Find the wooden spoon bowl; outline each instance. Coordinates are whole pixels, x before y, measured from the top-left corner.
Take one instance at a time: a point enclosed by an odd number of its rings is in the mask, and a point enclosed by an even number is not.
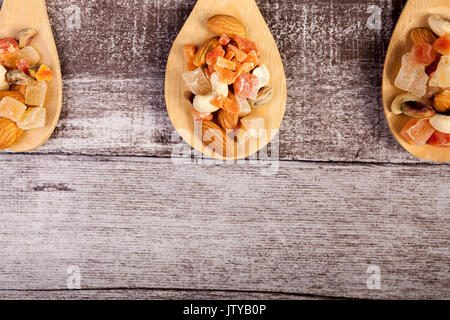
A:
[[[427,144],[423,146],[415,146],[410,144],[402,137],[400,133],[405,124],[412,118],[402,115],[396,115],[391,112],[391,104],[396,97],[403,92],[395,87],[394,83],[401,66],[401,59],[404,54],[410,51],[412,47],[412,43],[409,37],[410,31],[415,28],[421,27],[425,27],[429,28],[427,21],[429,16],[433,14],[438,14],[447,19],[450,19],[450,2],[447,0],[409,0],[405,7],[394,31],[388,50],[385,63],[382,86],[384,110],[386,118],[393,135],[400,144],[409,152],[420,159],[444,162],[450,161],[450,148],[440,148]]]
[[[204,0],[198,0],[191,14],[176,39],[174,43],[168,59],[165,82],[165,94],[167,110],[172,123],[177,131],[188,144],[208,156],[218,159],[241,159],[253,154],[268,144],[277,133],[281,124],[285,111],[287,97],[286,88],[286,81],[283,64],[275,41],[269,29],[254,0],[220,0],[216,1]],[[235,16],[247,27],[247,37],[256,43],[262,58],[262,63],[266,64],[271,73],[271,80],[269,84],[274,88],[274,96],[269,104],[257,110],[257,115],[265,117],[265,128],[269,133],[258,139],[257,143],[250,143],[247,147],[238,149],[233,158],[227,158],[205,147],[199,134],[194,134],[194,126],[189,107],[184,98],[184,93],[188,89],[182,77],[183,72],[187,72],[186,67],[187,58],[185,56],[183,48],[184,44],[192,44],[199,46],[214,35],[208,30],[206,22],[211,17],[218,14]]]
[[[38,34],[33,40],[31,46],[38,50],[41,56],[40,62],[51,67],[54,72],[54,77],[48,84],[48,90],[46,102],[44,106],[47,110],[46,123],[44,128],[25,131],[23,135],[8,149],[17,152],[24,152],[34,150],[43,145],[51,136],[58,122],[61,110],[62,102],[62,79],[58,55],[47,13],[45,0],[3,0],[3,5],[0,14],[0,38],[13,37],[17,36],[18,31],[27,28],[32,28],[36,30]]]

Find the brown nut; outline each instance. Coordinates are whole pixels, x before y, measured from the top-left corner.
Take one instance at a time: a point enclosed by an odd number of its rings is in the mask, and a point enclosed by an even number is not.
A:
[[[7,148],[14,144],[18,138],[22,135],[23,131],[16,125],[16,123],[8,119],[0,117],[0,150],[6,149]]]
[[[225,157],[234,157],[234,141],[226,134],[222,128],[212,121],[202,121],[202,140],[205,144],[216,152]]]
[[[198,50],[193,61],[194,63],[197,67],[201,67],[206,64],[206,58],[209,53],[213,50],[220,45],[218,37],[214,37],[204,42],[204,43]]]
[[[27,85],[33,80],[23,72],[18,70],[12,69],[14,70],[10,70],[6,75],[6,80],[9,84],[14,85]]]
[[[403,103],[401,106],[401,110],[404,114],[413,118],[420,119],[428,119],[432,118],[435,114],[435,112],[433,108],[420,102],[414,101],[410,101]]]
[[[222,35],[225,34],[231,38],[237,35],[242,37],[246,37],[246,29],[244,25],[236,18],[232,16],[226,15],[217,15],[210,18],[207,22],[208,27],[210,31],[218,35]]]
[[[426,28],[416,28],[412,30],[410,34],[410,38],[414,45],[423,43],[427,43],[431,45],[433,45],[436,40],[438,39],[431,30],[430,30]]]
[[[234,130],[236,127],[239,121],[239,115],[238,113],[234,113],[228,112],[222,109],[218,110],[218,115],[217,119],[219,124],[225,131],[228,130]]]
[[[450,112],[450,88],[442,91],[441,91],[435,95],[433,101],[433,105],[436,111],[443,113],[445,113]]]

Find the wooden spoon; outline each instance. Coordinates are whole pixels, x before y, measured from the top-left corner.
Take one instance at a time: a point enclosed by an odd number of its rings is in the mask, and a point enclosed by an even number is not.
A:
[[[409,36],[411,30],[418,27],[425,27],[429,28],[427,20],[430,15],[434,14],[438,14],[447,19],[450,19],[450,2],[447,0],[409,0],[406,5],[394,31],[387,54],[385,63],[382,86],[384,110],[387,121],[392,132],[397,141],[409,152],[420,159],[446,162],[450,161],[450,148],[441,148],[432,146],[428,144],[421,146],[415,146],[410,144],[404,140],[400,133],[403,127],[410,118],[404,115],[397,116],[391,112],[391,106],[392,102],[402,91],[396,88],[394,83],[401,65],[401,59],[404,54],[410,51],[412,47],[412,43]]]
[[[286,81],[283,64],[275,41],[257,5],[254,0],[198,0],[191,14],[176,39],[174,43],[168,59],[165,82],[165,95],[168,114],[175,128],[185,141],[200,152],[217,159],[241,159],[253,154],[270,142],[277,133],[281,124],[285,111],[287,97],[286,88]],[[184,92],[188,89],[181,75],[187,71],[186,66],[187,59],[184,54],[183,45],[192,44],[199,46],[214,35],[208,30],[206,22],[211,17],[218,14],[235,16],[247,27],[247,37],[256,43],[262,58],[262,63],[266,64],[271,73],[271,80],[269,84],[274,88],[274,96],[271,102],[265,107],[255,110],[255,114],[265,117],[265,126],[269,133],[255,143],[249,143],[246,148],[239,148],[234,158],[227,158],[208,149],[204,145],[199,134],[194,134],[194,124],[191,116],[190,107],[184,100]]]
[[[58,122],[61,110],[62,102],[62,79],[58,55],[46,9],[45,0],[3,0],[3,5],[0,14],[0,38],[12,37],[15,38],[20,30],[27,28],[32,28],[36,30],[38,34],[33,40],[31,46],[37,49],[41,56],[40,62],[51,67],[54,72],[54,77],[48,84],[48,91],[45,106],[47,110],[46,123],[44,128],[25,131],[24,133],[9,149],[13,151],[20,152],[30,151],[38,148],[44,144],[51,136]]]

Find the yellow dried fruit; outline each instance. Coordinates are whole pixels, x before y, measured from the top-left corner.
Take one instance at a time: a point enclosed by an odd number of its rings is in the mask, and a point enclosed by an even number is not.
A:
[[[411,31],[410,36],[411,39],[414,45],[423,43],[427,43],[431,45],[433,45],[436,40],[438,39],[431,30],[430,30],[426,28],[416,28]]]
[[[205,42],[198,50],[193,61],[193,62],[197,67],[201,67],[206,64],[206,58],[208,54],[218,46],[220,45],[219,41],[219,37],[213,37]]]
[[[0,150],[6,149],[7,148],[14,144],[18,138],[22,135],[23,131],[16,125],[16,123],[8,119],[0,117]]]
[[[13,88],[13,89],[13,91],[0,91],[0,101],[5,97],[10,97],[15,99],[21,102],[21,103],[25,103],[25,99],[24,94],[22,94],[23,89],[22,91],[21,87],[25,88],[25,86],[18,86],[17,88]],[[14,89],[18,89],[16,92]]]
[[[236,18],[232,16],[226,15],[217,15],[210,18],[207,22],[208,27],[210,31],[218,35],[222,35],[225,34],[231,38],[237,35],[242,37],[246,37],[246,29],[244,25]]]

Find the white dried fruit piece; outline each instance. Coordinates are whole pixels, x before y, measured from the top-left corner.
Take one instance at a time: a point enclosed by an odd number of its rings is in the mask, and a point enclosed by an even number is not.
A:
[[[401,94],[395,98],[391,105],[391,112],[397,115],[403,114],[402,109],[402,105],[406,102],[418,102],[424,104],[429,104],[427,100],[418,97],[410,93],[403,93],[405,94]]]
[[[8,96],[5,96],[0,102],[0,117],[6,118],[11,120],[15,122],[17,122],[21,119],[27,108],[26,105],[15,99]]]
[[[440,132],[448,134],[450,134],[450,116],[448,116],[440,114],[435,114],[429,121],[432,127]]]
[[[258,90],[268,85],[271,75],[269,70],[268,70],[267,66],[264,64],[253,70],[253,75],[255,75],[258,79]]]
[[[235,96],[233,95],[235,98],[238,105],[240,109],[238,115],[239,113],[239,118],[241,118],[246,116],[251,113],[251,108],[249,103],[247,99],[239,96]]]
[[[425,71],[425,66],[420,64],[413,63],[411,59],[411,53],[408,53],[403,56],[402,61],[402,65],[400,70],[395,80],[395,86],[400,89],[414,94],[419,97],[423,97],[427,91],[427,86],[429,78]]]
[[[432,30],[436,34],[440,37],[442,37],[446,34],[450,33],[450,22],[442,18],[441,16],[437,15],[431,15],[428,20],[429,25]]]
[[[30,66],[31,65],[37,64],[40,61],[41,57],[37,50],[33,47],[29,46],[25,46],[27,47],[22,48],[19,55],[21,59],[24,59],[29,62]]]
[[[258,138],[262,136],[264,132],[265,121],[263,117],[252,115],[247,116],[241,119],[241,124],[244,129],[254,138]]]
[[[207,77],[205,75],[202,69],[198,68],[194,70],[183,74],[182,76],[186,83],[190,89],[191,92],[197,95],[205,95],[210,93],[212,89],[211,83]]]
[[[442,56],[437,68],[436,73],[437,80],[438,82],[438,86],[441,88],[445,88],[450,87],[450,55],[445,55],[443,56]]]
[[[25,102],[27,105],[39,107],[43,107],[46,99],[47,91],[47,86],[48,88],[46,81],[31,81],[28,86],[26,86],[25,98]]]
[[[9,83],[6,80],[6,75],[7,71],[1,64],[0,67],[0,91],[8,91],[10,87]]]
[[[17,124],[20,129],[25,130],[29,130],[33,129],[42,128],[45,126],[46,116],[46,109],[42,107],[37,107],[39,108],[29,108],[24,114],[21,119]]]

